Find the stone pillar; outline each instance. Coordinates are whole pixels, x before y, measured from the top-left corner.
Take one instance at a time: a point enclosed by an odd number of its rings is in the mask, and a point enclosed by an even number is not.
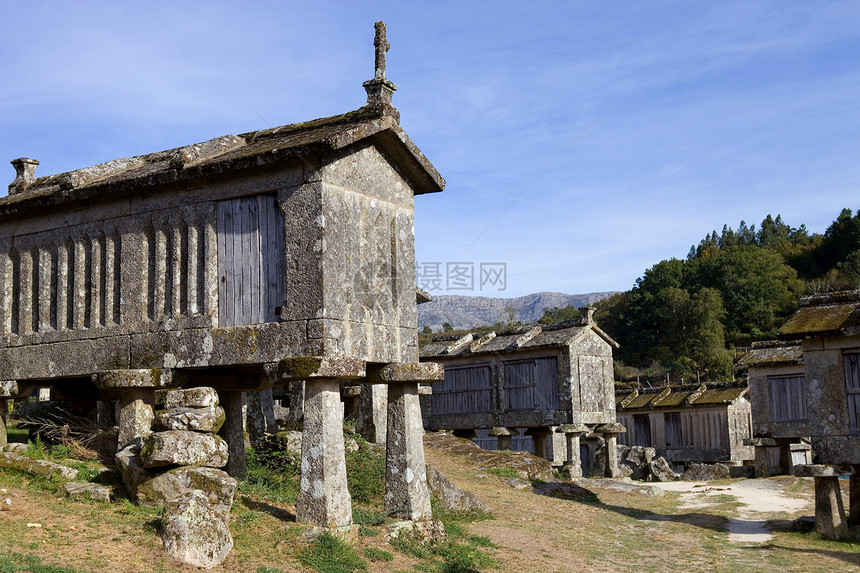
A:
[[[247,430],[250,443],[254,446],[264,436],[266,429],[266,423],[262,409],[260,395],[259,391],[242,392],[242,401],[245,414],[245,425]]]
[[[296,505],[296,522],[308,523],[329,529],[333,534],[343,537],[353,533],[351,501],[347,487],[342,418],[343,410],[340,398],[340,381],[364,378],[366,373],[365,361],[349,358],[292,357],[281,360],[278,366],[278,380],[285,382],[304,381],[302,452],[300,489]]]
[[[779,470],[781,475],[792,475],[792,465],[790,443],[787,441],[780,440],[777,444],[779,449]]]
[[[0,446],[4,446],[8,443],[7,430],[6,423],[7,425],[8,407],[8,402],[6,398],[0,398]]]
[[[295,380],[288,383],[290,398],[290,406],[286,422],[286,430],[301,430],[303,421],[304,398],[305,392],[305,382],[302,380]]]
[[[344,400],[344,414],[345,418],[350,418],[356,421],[358,416],[361,390],[361,385],[351,385],[349,386],[345,386],[342,391],[342,397]]]
[[[509,428],[502,426],[498,427],[494,427],[489,433],[489,435],[497,437],[497,450],[512,450],[512,437],[520,434],[515,428]]]
[[[151,425],[154,418],[154,389],[148,388],[123,388],[121,392],[118,443],[119,452],[139,438],[147,437],[151,432]]]
[[[118,443],[119,452],[140,438],[148,436],[151,432],[151,426],[154,415],[155,389],[181,386],[185,378],[172,370],[153,369],[111,370],[93,375],[91,379],[99,390],[121,390],[118,421],[119,428]]]
[[[277,433],[278,429],[277,420],[275,416],[273,392],[270,386],[259,391],[259,399],[265,426],[265,432],[272,434]]]
[[[328,528],[346,527],[352,524],[351,500],[347,488],[347,484],[339,380],[330,378],[312,378],[305,382],[304,421],[302,443],[301,474],[300,490],[296,505],[296,522],[313,524]]]
[[[566,441],[566,460],[563,464],[561,470],[562,474],[568,479],[574,479],[583,476],[580,454],[580,437],[588,432],[588,428],[581,424],[565,424],[558,427],[556,432],[564,434]]]
[[[231,477],[238,479],[244,479],[247,473],[243,417],[243,393],[239,391],[224,391],[219,393],[219,401],[225,412],[225,421],[218,433],[228,444],[228,461],[224,469]]]
[[[379,444],[385,443],[386,437],[388,387],[383,384],[366,384],[361,389],[358,414],[356,421],[356,431],[369,442]]]
[[[617,434],[627,431],[621,423],[612,423],[599,426],[595,430],[596,433],[602,433],[605,441],[604,444],[604,476],[611,478],[620,477],[617,454]]]
[[[757,478],[761,478],[770,476],[770,465],[768,451],[768,446],[761,444],[756,444],[754,447],[754,454],[755,476]]]
[[[548,428],[531,428],[526,431],[524,435],[532,436],[534,447],[534,454],[539,457],[547,459],[546,450],[546,443],[547,437],[552,431]]]
[[[860,526],[860,464],[852,464],[852,472],[850,476],[849,487],[849,502],[848,525],[852,527]]]
[[[815,521],[816,531],[825,538],[832,539],[846,538],[848,533],[847,524],[839,484],[839,478],[835,476],[828,476],[824,477],[815,477]]]
[[[424,433],[419,396],[419,383],[428,383],[444,379],[444,369],[439,363],[412,363],[408,364],[391,364],[368,373],[368,382],[381,382],[388,385],[386,456],[385,510],[390,517],[419,522],[432,520],[429,487],[427,483],[423,443]]]

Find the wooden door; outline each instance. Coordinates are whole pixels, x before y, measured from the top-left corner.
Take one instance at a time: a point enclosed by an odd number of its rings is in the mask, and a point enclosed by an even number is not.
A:
[[[217,202],[218,267],[219,279],[219,323],[220,327],[248,325],[279,321],[278,314],[284,298],[284,221],[273,195],[259,195]]]

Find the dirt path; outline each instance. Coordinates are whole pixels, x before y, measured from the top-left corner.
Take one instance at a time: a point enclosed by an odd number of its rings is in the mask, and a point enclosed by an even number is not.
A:
[[[814,509],[811,500],[787,496],[783,485],[778,481],[767,479],[749,479],[732,483],[728,485],[712,486],[705,482],[671,482],[655,484],[665,491],[679,492],[684,508],[706,508],[718,498],[722,501],[726,495],[734,497],[742,505],[737,508],[736,516],[729,516],[727,528],[730,542],[747,545],[761,544],[769,542],[773,536],[766,526],[768,521],[786,513],[794,515],[799,512],[813,513]]]

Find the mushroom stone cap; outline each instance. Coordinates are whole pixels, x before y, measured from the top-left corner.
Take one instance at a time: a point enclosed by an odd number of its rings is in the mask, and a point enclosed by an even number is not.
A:
[[[581,423],[579,424],[564,424],[560,426],[556,429],[556,432],[566,434],[579,433],[584,434],[590,431],[588,427]]]

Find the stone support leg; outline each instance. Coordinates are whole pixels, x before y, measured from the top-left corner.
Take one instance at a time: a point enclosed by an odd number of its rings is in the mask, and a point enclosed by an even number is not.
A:
[[[245,414],[245,423],[251,445],[255,445],[264,436],[266,428],[266,424],[261,405],[260,392],[256,391],[242,392],[242,398]]]
[[[786,442],[781,442],[778,444],[779,450],[779,464],[780,468],[779,470],[781,475],[792,475],[792,468],[790,444]]]
[[[0,446],[5,446],[8,442],[7,431],[8,401],[4,398],[0,398]]]
[[[367,384],[362,387],[359,402],[359,408],[356,423],[356,431],[369,442],[379,444],[385,443],[386,437],[388,387],[383,384]]]
[[[542,458],[547,459],[546,448],[547,434],[535,434],[532,436],[533,442],[535,455]]]
[[[839,478],[835,476],[828,476],[824,477],[815,477],[815,521],[816,531],[825,538],[832,539],[838,539],[847,537],[848,530],[839,484]]]
[[[849,502],[848,525],[852,527],[856,527],[860,526],[860,465],[856,464],[852,465],[853,471],[850,477],[849,486]]]
[[[497,438],[497,446],[498,450],[512,450],[512,435],[499,435]]]
[[[305,382],[300,492],[296,504],[296,522],[312,524],[327,528],[345,527],[352,525],[352,508],[347,486],[345,456],[342,423],[343,410],[340,398],[339,379],[311,378]]]
[[[271,387],[259,391],[259,396],[261,409],[265,425],[265,432],[272,434],[277,433],[278,429],[278,425],[275,415],[273,392]]]
[[[118,450],[122,450],[139,438],[145,437],[151,434],[151,426],[154,415],[153,407],[154,403],[154,388],[123,388],[121,392],[119,422]]]
[[[755,477],[758,478],[768,477],[770,474],[770,465],[768,451],[768,447],[761,445],[756,445],[754,449],[754,457]]]
[[[228,462],[224,469],[231,477],[238,479],[245,479],[247,470],[246,464],[243,416],[243,406],[242,391],[219,392],[219,401],[225,412],[225,421],[219,432],[220,436],[228,443]]]
[[[286,422],[286,429],[291,430],[301,430],[303,421],[303,417],[305,393],[305,382],[300,380],[289,381],[290,406]]]
[[[391,517],[416,521],[424,521],[432,519],[429,488],[427,484],[423,442],[423,428],[417,383],[406,383],[392,384],[388,388],[388,417],[387,422],[385,511]]]
[[[567,459],[562,467],[562,474],[569,479],[574,479],[582,476],[582,468],[580,456],[580,434],[576,433],[565,434],[567,453]]]
[[[603,435],[605,440],[604,449],[605,454],[604,467],[604,473],[605,477],[614,478],[619,476],[619,471],[617,455],[617,434],[612,433],[608,433]]]

